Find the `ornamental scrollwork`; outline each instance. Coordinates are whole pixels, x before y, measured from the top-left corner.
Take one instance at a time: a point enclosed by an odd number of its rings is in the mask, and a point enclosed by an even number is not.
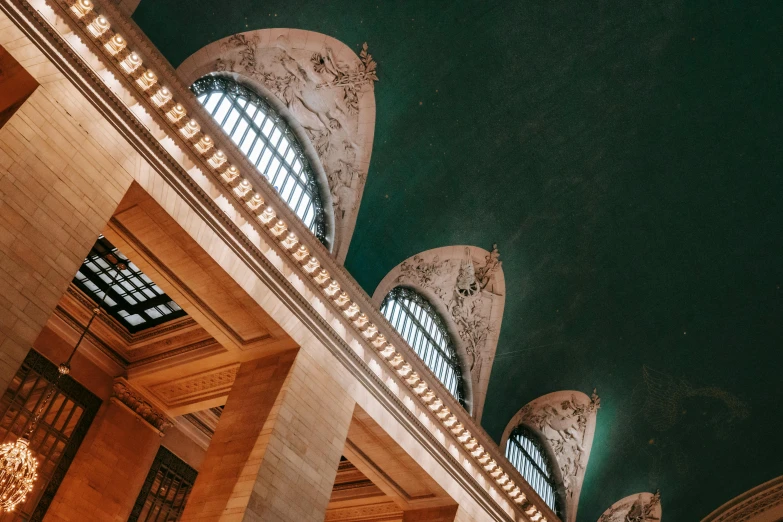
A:
[[[116,379],[113,384],[112,397],[127,407],[142,419],[148,423],[162,434],[164,430],[173,424],[166,415],[151,403],[142,395],[130,386],[128,382],[123,379]]]

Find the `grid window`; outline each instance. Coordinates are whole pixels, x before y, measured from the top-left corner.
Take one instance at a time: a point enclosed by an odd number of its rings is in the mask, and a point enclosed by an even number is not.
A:
[[[305,224],[321,241],[325,242],[325,221],[317,184],[308,162],[296,137],[278,113],[257,94],[227,78],[216,76],[206,76],[196,81],[191,88],[197,98],[231,139],[271,184],[289,206]]]
[[[186,315],[184,311],[159,287],[104,237],[100,236],[77,273],[73,281],[80,289],[89,295],[132,333],[140,331]],[[117,272],[112,264],[105,259],[108,254],[112,254],[127,265],[126,270],[122,270],[114,285],[112,281]]]
[[[18,505],[15,511],[0,513],[0,522],[41,521],[102,402],[102,401],[66,375],[59,382],[30,438],[30,448],[38,462],[38,479],[26,500]],[[0,441],[4,443],[14,441],[26,431],[33,415],[39,409],[44,397],[58,375],[57,367],[32,349],[2,397],[0,404]]]
[[[512,433],[508,440],[506,447],[506,457],[544,501],[555,513],[560,514],[559,501],[556,492],[557,488],[553,477],[551,464],[535,433],[520,424]]]
[[[461,371],[456,353],[450,337],[440,317],[427,300],[413,290],[402,287],[395,287],[385,298],[381,307],[381,312],[415,352],[450,392],[464,406]]]
[[[164,447],[161,446],[158,452],[140,492],[130,516],[127,522],[176,522],[181,516],[197,475],[196,471]]]

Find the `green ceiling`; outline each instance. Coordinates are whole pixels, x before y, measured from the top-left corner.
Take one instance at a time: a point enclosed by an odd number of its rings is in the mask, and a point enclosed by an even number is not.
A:
[[[526,402],[553,390],[597,388],[603,402],[579,511],[579,521],[592,522],[613,502],[637,491],[661,489],[666,521],[697,520],[735,495],[783,473],[781,404],[783,400],[783,173],[783,1],[553,2],[549,1],[441,2],[191,0],[143,0],[134,18],[175,66],[208,42],[247,29],[291,26],[329,34],[357,50],[366,40],[379,65],[376,132],[370,172],[346,267],[370,294],[389,269],[416,252],[450,244],[499,245],[509,293],[483,424],[497,440],[511,416]]]

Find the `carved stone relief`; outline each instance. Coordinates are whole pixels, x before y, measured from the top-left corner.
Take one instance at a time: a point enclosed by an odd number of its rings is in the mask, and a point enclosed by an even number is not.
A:
[[[600,399],[594,390],[592,397],[577,391],[560,391],[545,395],[525,405],[510,421],[501,440],[501,447],[504,448],[510,434],[518,425],[523,424],[539,432],[551,448],[558,466],[565,493],[565,501],[566,521],[571,522],[576,521],[576,513],[595,431],[597,411],[600,407]]]
[[[353,230],[368,172],[375,116],[374,83],[377,79],[376,65],[365,43],[358,56],[349,48],[338,41],[321,34],[297,30],[275,30],[265,29],[236,34],[210,44],[187,59],[178,69],[178,74],[189,84],[204,75],[213,72],[228,72],[247,78],[262,86],[285,106],[309,139],[322,166],[331,199],[334,223],[332,252],[339,261],[344,260]]]
[[[472,416],[480,420],[500,329],[505,299],[505,284],[497,244],[491,252],[475,247],[459,246],[445,247],[426,251],[404,261],[387,274],[375,291],[372,299],[378,306],[390,290],[399,285],[414,288],[427,298],[441,315],[452,333],[457,350],[463,359],[463,377],[470,375],[468,399],[472,401]]]
[[[123,378],[118,378],[114,380],[111,398],[130,409],[134,413],[141,419],[145,421],[163,436],[163,431],[168,427],[172,426],[172,421],[158,408],[154,405],[135,389]]]
[[[636,494],[626,497],[615,503],[601,515],[597,522],[647,522],[660,521],[662,514],[660,502],[660,492],[654,494],[648,493],[642,493]]]
[[[221,397],[227,396],[236,377],[239,366],[237,363],[188,376],[175,380],[153,385],[150,388],[154,395],[158,398],[169,408],[175,408],[195,403],[202,402]]]

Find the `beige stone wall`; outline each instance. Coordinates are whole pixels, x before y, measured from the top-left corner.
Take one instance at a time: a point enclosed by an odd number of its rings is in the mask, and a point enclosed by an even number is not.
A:
[[[300,351],[268,422],[269,439],[263,463],[254,486],[245,520],[250,521],[282,520],[319,522],[323,520],[334,482],[354,408],[354,402],[343,387],[319,366],[306,351]]]
[[[43,327],[85,256],[103,229],[131,181],[138,156],[109,124],[6,18],[0,20],[0,44],[34,76],[41,85],[0,130],[0,318],[0,389],[4,389]]]
[[[110,522],[127,520],[152,464],[161,442],[160,434],[148,424],[141,420],[126,407],[113,401],[107,401],[102,407],[77,453],[44,518],[44,522]]]

